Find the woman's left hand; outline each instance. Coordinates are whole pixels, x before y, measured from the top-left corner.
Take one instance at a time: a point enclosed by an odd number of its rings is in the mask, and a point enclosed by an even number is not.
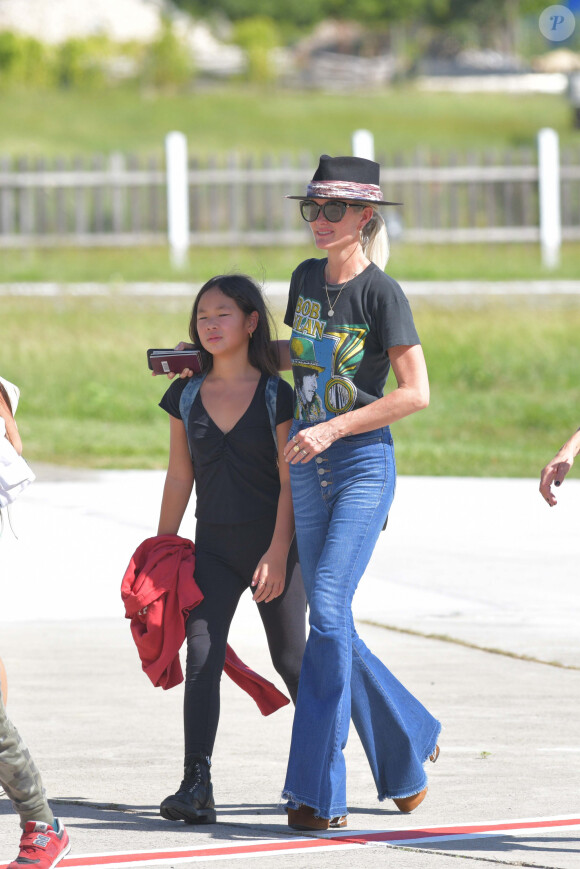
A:
[[[307,463],[319,454],[325,451],[337,438],[336,434],[330,423],[319,423],[319,424],[300,430],[290,439],[285,448],[284,455],[287,463],[293,464],[302,463]]]

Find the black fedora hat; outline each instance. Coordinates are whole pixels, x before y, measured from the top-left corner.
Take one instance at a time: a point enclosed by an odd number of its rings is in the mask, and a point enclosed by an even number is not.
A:
[[[306,195],[297,196],[288,194],[285,198],[302,200],[306,198],[353,200],[379,205],[401,205],[402,203],[385,200],[379,185],[380,175],[380,164],[364,158],[343,156],[333,158],[325,154],[320,157],[318,167],[312,179],[308,184]]]

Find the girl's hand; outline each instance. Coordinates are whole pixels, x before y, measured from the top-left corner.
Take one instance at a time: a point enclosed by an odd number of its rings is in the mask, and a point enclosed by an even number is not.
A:
[[[256,602],[269,602],[273,600],[283,592],[285,584],[286,560],[280,557],[268,550],[260,561],[253,575],[251,586],[256,589],[252,599]]]
[[[337,439],[337,435],[330,422],[318,424],[298,431],[286,445],[284,452],[286,462],[292,464],[307,463],[319,454],[323,452]]]

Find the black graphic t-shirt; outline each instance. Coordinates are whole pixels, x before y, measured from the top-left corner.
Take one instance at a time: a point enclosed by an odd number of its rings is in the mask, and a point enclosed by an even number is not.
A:
[[[295,419],[316,423],[368,404],[382,396],[390,367],[388,349],[395,346],[420,344],[408,301],[399,284],[372,263],[340,292],[340,286],[328,285],[328,294],[333,315],[329,316],[329,306],[325,291],[324,271],[327,260],[309,259],[300,264],[292,274],[285,323],[292,328],[290,347],[295,388]]]

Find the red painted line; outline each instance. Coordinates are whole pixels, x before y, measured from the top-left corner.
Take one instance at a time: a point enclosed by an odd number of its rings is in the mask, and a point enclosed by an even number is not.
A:
[[[350,841],[357,842],[404,841],[412,839],[450,837],[483,834],[489,834],[495,832],[520,830],[525,831],[542,828],[562,827],[580,825],[580,817],[576,818],[546,820],[474,825],[462,825],[451,827],[440,827],[401,831],[385,831],[373,833],[365,833],[361,836],[344,836]]]
[[[356,847],[359,843],[344,841],[331,837],[327,839],[306,837],[294,840],[281,840],[276,842],[258,843],[243,845],[230,845],[214,847],[205,847],[194,849],[183,849],[160,851],[125,853],[114,853],[73,857],[66,857],[59,863],[59,867],[101,866],[150,862],[160,862],[181,859],[226,857],[249,854],[271,853],[279,851],[286,852],[299,849],[311,849],[323,846],[341,846],[345,847],[352,845]],[[7,869],[8,864],[0,864],[0,869]]]
[[[234,856],[244,854],[258,854],[264,852],[289,851],[301,848],[316,848],[322,845],[349,844],[331,839],[306,838],[295,841],[289,840],[282,840],[278,842],[258,843],[243,845],[230,845],[212,848],[204,847],[196,849],[146,852],[135,854],[116,855],[112,854],[102,857],[96,856],[88,860],[81,857],[77,858],[65,858],[59,865],[63,867],[70,867],[92,865],[106,865],[112,863],[132,863],[138,856],[139,862],[149,860],[169,860],[180,858]]]
[[[179,860],[204,859],[285,853],[339,846],[343,848],[360,847],[373,843],[392,843],[412,841],[463,838],[471,836],[492,835],[497,832],[525,832],[533,830],[580,826],[580,817],[544,819],[424,828],[409,830],[330,834],[324,837],[304,837],[288,839],[263,841],[241,845],[205,846],[200,848],[108,853],[65,858],[58,866],[64,868],[121,865],[121,866],[146,863],[160,863]],[[7,869],[7,864],[0,864],[0,869]]]

